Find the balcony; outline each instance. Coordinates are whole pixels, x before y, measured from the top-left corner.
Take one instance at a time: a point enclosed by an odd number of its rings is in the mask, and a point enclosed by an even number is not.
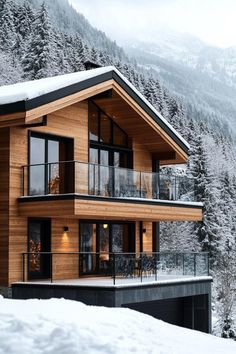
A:
[[[96,196],[115,198],[137,198],[159,200],[193,202],[195,201],[194,186],[194,180],[185,176],[176,176],[167,174],[137,171],[130,169],[99,165],[98,164],[84,163],[76,161],[69,161],[65,162],[29,165],[23,167],[23,187],[22,196],[37,196],[48,195],[69,194],[73,193],[81,195]]]
[[[177,176],[157,173],[137,171],[130,169],[113,167],[73,161],[31,165],[23,167],[22,195],[19,199],[19,214],[28,217],[54,217],[87,218],[99,220],[121,220],[164,221],[197,221],[202,220],[202,203],[195,202],[194,180],[185,176]]]
[[[160,282],[171,282],[191,280],[192,278],[209,277],[209,260],[208,253],[204,252],[196,253],[164,253],[156,252],[134,253],[74,252],[67,253],[43,252],[37,253],[32,252],[22,253],[23,261],[22,266],[23,282],[34,281],[42,283],[46,283],[65,284],[98,286],[103,285],[107,286],[140,284]]]

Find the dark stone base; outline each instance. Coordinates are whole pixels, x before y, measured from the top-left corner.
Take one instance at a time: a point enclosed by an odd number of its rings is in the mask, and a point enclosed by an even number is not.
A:
[[[96,286],[88,286],[52,284],[17,283],[12,285],[12,295],[14,299],[20,299],[39,298],[43,299],[56,298],[64,298],[79,301],[89,305],[105,306],[110,307],[129,307],[167,321],[174,324],[178,324],[188,328],[197,329],[209,333],[211,332],[211,277],[207,280],[194,280],[190,282],[163,283],[122,286],[112,286],[108,287]]]

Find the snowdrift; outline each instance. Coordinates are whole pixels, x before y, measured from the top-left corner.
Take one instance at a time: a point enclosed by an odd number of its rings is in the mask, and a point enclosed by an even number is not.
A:
[[[165,354],[220,354],[224,353],[231,354],[236,354],[236,342],[219,338],[209,335],[171,325],[135,311],[127,309],[87,306],[81,303],[62,299],[40,300],[10,300],[0,297],[0,354],[75,354],[93,354],[97,353],[106,354],[120,353]]]

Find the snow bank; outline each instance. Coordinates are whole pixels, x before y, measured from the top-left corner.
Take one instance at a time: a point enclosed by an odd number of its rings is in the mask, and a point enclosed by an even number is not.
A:
[[[40,300],[12,300],[0,298],[0,353],[15,354],[73,354],[77,353],[86,354],[140,353],[145,354],[198,354],[221,353],[236,354],[236,343],[229,340],[225,340],[195,331],[193,331],[170,325],[146,315],[127,309],[87,306],[81,303],[62,299]]]

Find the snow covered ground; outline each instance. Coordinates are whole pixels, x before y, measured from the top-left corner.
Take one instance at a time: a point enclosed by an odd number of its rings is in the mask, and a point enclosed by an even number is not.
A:
[[[15,354],[93,354],[97,353],[104,354],[124,353],[161,354],[220,354],[224,353],[231,354],[236,354],[236,342],[219,338],[198,332],[177,327],[155,319],[149,316],[127,309],[87,306],[81,303],[62,299],[40,300],[10,300],[0,297],[0,353]]]

